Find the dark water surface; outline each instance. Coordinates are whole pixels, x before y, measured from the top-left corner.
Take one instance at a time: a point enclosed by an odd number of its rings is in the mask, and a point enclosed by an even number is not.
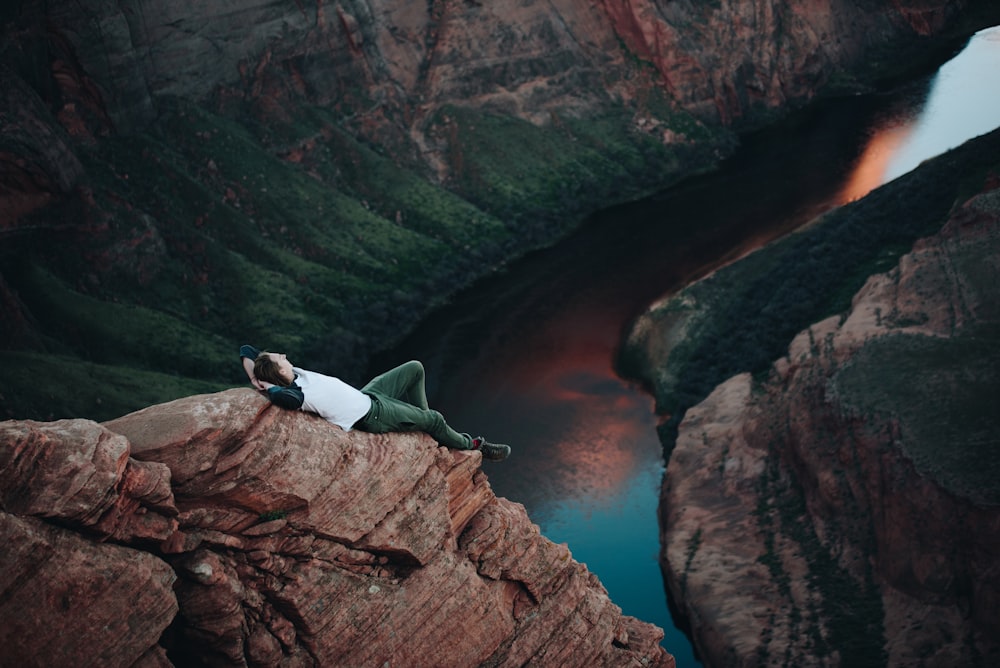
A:
[[[664,466],[651,397],[618,377],[612,367],[618,345],[632,320],[652,303],[725,262],[797,228],[820,213],[859,196],[888,179],[888,165],[936,84],[932,77],[891,94],[834,101],[745,139],[741,150],[716,173],[701,177],[639,202],[609,209],[594,216],[579,232],[555,247],[527,256],[455,297],[451,304],[430,317],[396,349],[377,358],[373,373],[410,358],[421,359],[427,367],[430,405],[442,411],[455,428],[512,445],[513,455],[503,463],[483,463],[495,494],[523,504],[544,535],[557,543],[567,543],[575,559],[597,574],[623,612],[665,628],[664,647],[676,656],[678,667],[699,665],[688,640],[671,619],[658,560],[659,544],[657,505]]]

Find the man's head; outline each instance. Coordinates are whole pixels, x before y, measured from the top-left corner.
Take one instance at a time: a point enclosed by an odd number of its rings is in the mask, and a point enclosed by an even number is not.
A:
[[[254,361],[254,376],[259,380],[276,385],[287,387],[294,381],[294,374],[291,364],[284,354],[267,352],[262,352]]]

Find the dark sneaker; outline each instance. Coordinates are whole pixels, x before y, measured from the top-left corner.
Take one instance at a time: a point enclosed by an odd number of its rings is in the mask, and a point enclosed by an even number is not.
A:
[[[508,445],[491,443],[481,436],[473,439],[473,449],[479,450],[483,453],[483,458],[492,461],[501,461],[505,459],[509,456],[511,449]]]

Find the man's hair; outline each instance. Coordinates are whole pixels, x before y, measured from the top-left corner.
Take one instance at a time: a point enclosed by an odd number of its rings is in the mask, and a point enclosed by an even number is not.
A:
[[[254,364],[254,376],[258,379],[275,385],[284,386],[290,385],[290,381],[281,375],[278,364],[271,356],[269,352],[262,352],[256,358]]]

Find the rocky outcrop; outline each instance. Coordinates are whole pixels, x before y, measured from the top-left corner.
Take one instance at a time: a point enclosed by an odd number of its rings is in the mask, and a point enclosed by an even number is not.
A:
[[[0,423],[0,526],[7,542],[0,581],[0,640],[10,665],[248,665],[252,666],[407,665],[674,665],[660,644],[661,629],[621,614],[595,576],[573,559],[567,547],[544,539],[519,505],[493,496],[476,452],[448,451],[422,435],[345,433],[317,417],[275,408],[251,390],[230,390],[154,406],[101,425],[87,420]]]
[[[995,401],[1000,360],[994,342],[1000,319],[996,257],[1000,248],[1000,183],[994,178],[986,191],[960,206],[940,234],[922,241],[890,272],[872,277],[856,296],[850,312],[818,323],[799,335],[765,381],[746,374],[728,380],[684,417],[662,488],[663,561],[670,591],[690,619],[694,640],[707,665],[995,665],[1000,655],[1000,567],[1000,468]]]
[[[170,488],[170,470],[164,465],[130,459],[127,439],[87,420],[71,420],[48,423],[0,422],[0,536],[5,547],[0,555],[0,641],[5,665],[43,666],[70,665],[167,665],[159,639],[179,608],[172,588],[177,576],[168,564],[147,550],[166,539],[177,528],[177,511]]]

